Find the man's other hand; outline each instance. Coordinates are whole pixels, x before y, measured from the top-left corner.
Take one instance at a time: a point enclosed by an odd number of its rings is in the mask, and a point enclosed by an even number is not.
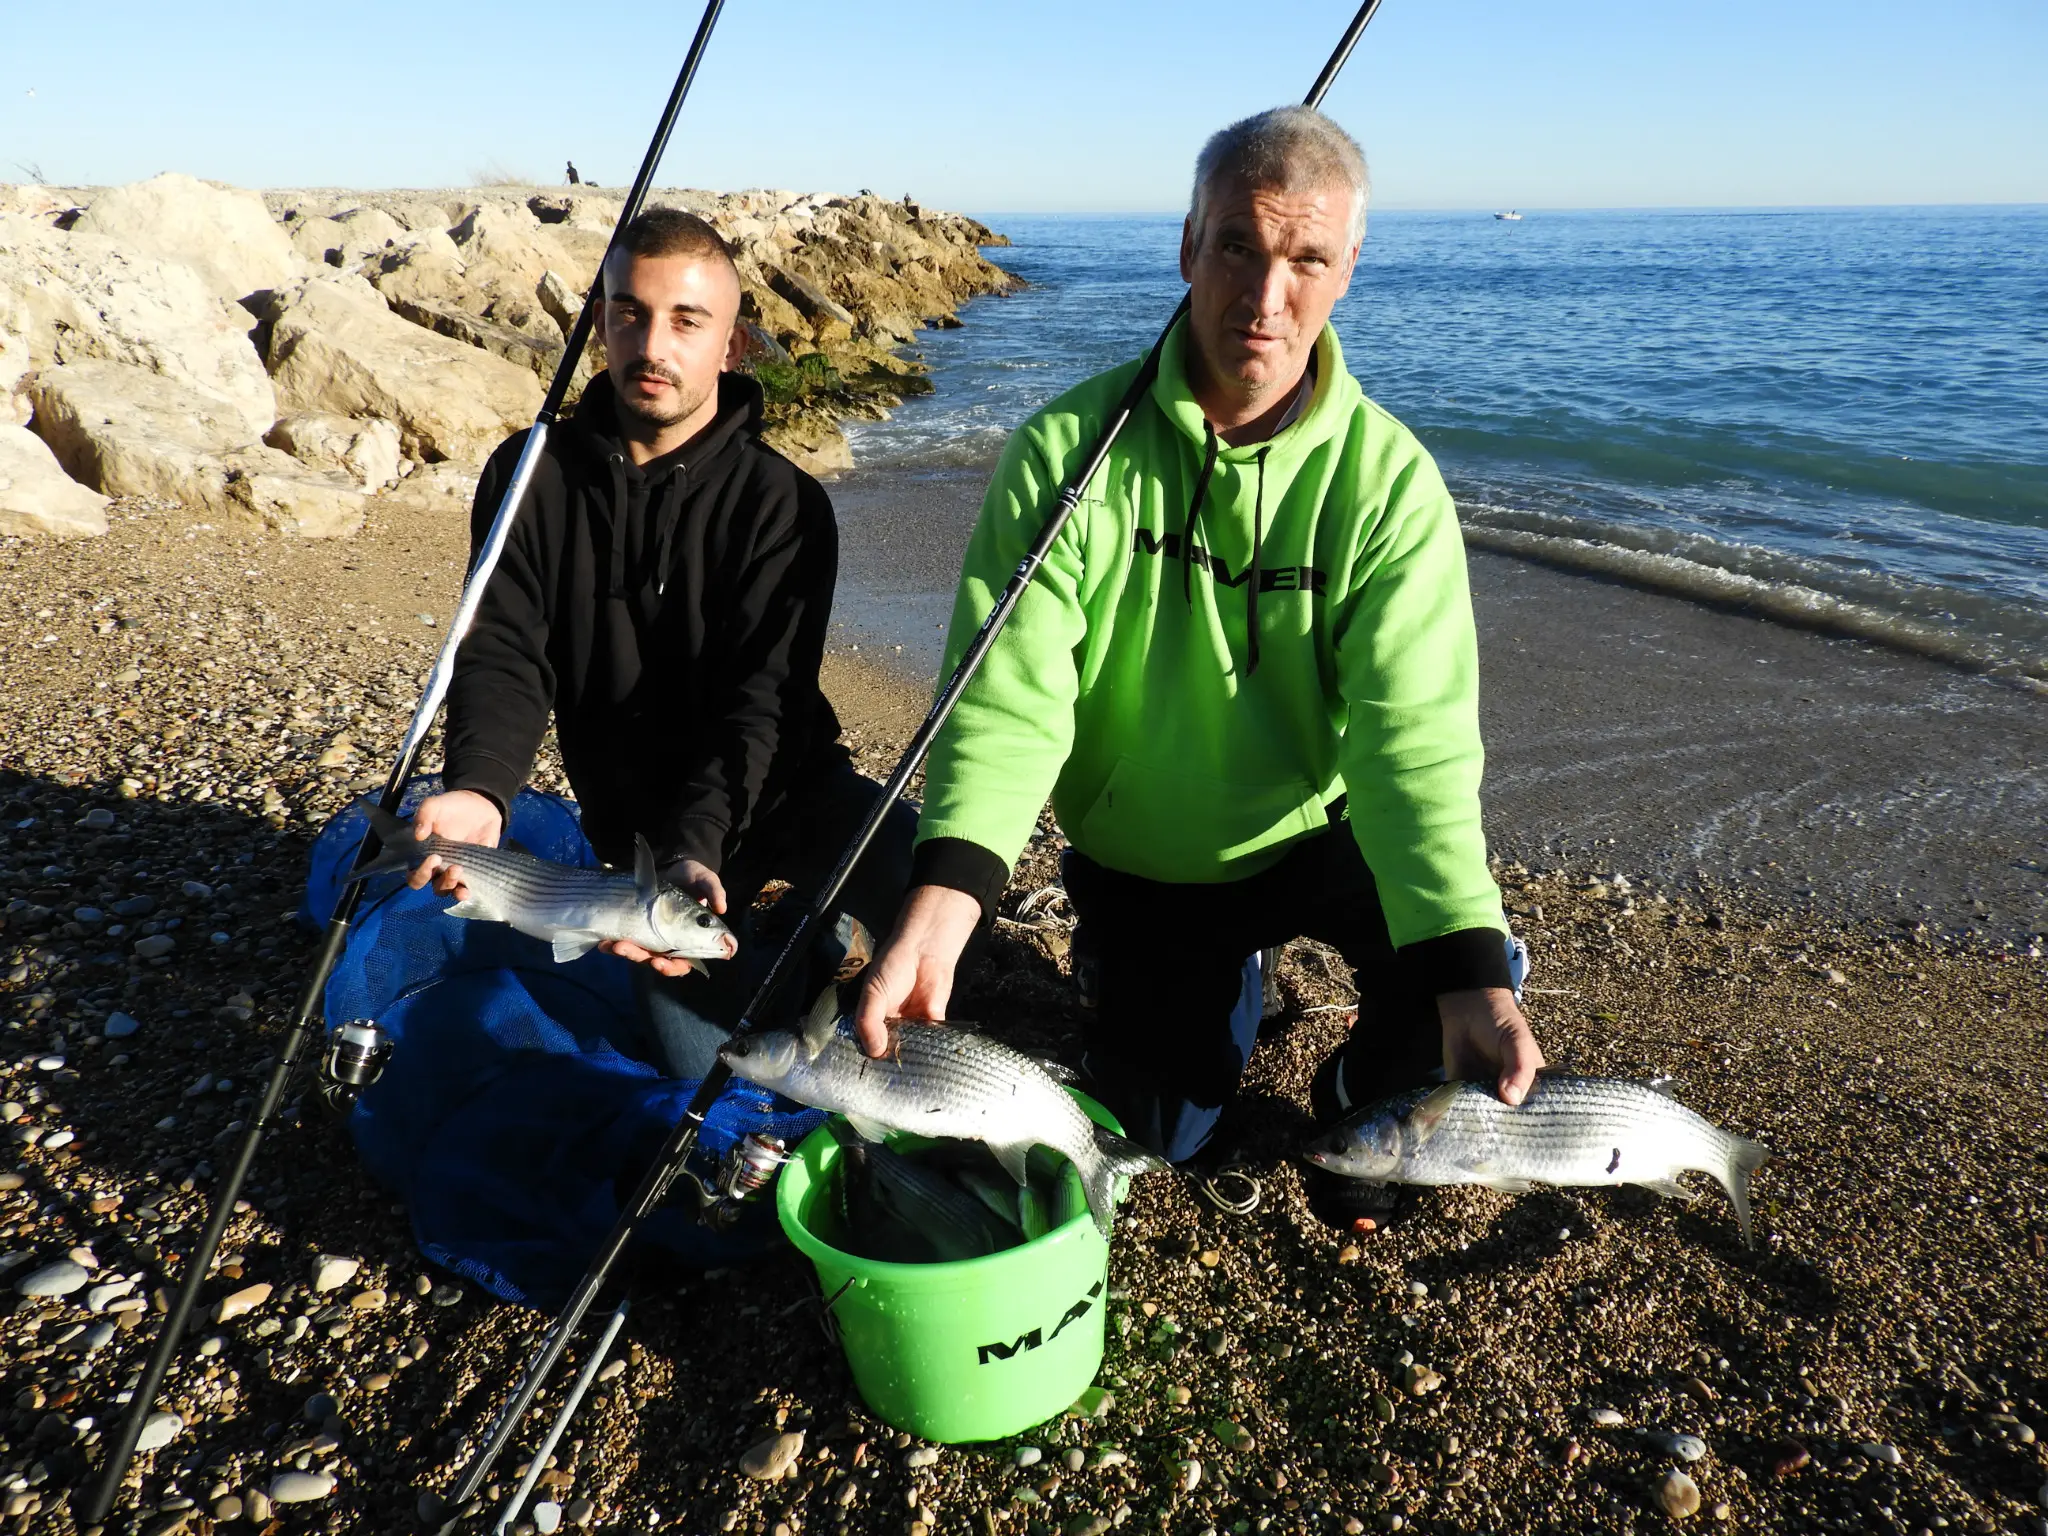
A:
[[[496,847],[503,832],[503,817],[493,800],[474,791],[456,790],[429,797],[420,804],[412,821],[414,836],[422,841],[435,834],[447,840]],[[466,900],[469,894],[459,866],[433,854],[421,862],[408,876],[408,885],[417,890],[432,880],[436,891]]]
[[[717,914],[724,915],[727,909],[727,898],[719,875],[697,860],[686,858],[678,861],[666,871],[666,878]],[[690,960],[653,953],[627,940],[612,940],[600,944],[600,950],[637,963],[646,963],[663,976],[676,977],[688,974],[694,967]],[[725,958],[730,959],[737,951],[737,941],[727,935]]]
[[[854,1021],[856,1036],[867,1055],[878,1059],[888,1052],[887,1022],[903,1018],[943,1021],[958,961],[981,916],[980,904],[973,896],[947,887],[926,885],[914,888],[906,899],[893,932],[866,970]]]
[[[628,940],[605,940],[598,947],[602,951],[636,963],[645,963],[660,974],[670,977],[680,977],[699,967],[701,963],[684,958],[654,953]],[[728,937],[726,958],[730,959],[736,951],[736,944]]]
[[[1443,1029],[1444,1066],[1447,1080],[1493,1081],[1498,1096],[1509,1105],[1521,1105],[1546,1061],[1511,991],[1504,988],[1487,988],[1440,995],[1437,1002]]]
[[[669,880],[721,917],[727,912],[727,898],[719,876],[707,866],[694,859],[683,858],[670,867],[667,873]]]

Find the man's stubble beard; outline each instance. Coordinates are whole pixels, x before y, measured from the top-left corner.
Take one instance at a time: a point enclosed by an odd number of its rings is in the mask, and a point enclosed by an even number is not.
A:
[[[666,369],[650,368],[643,365],[629,370],[623,383],[615,391],[616,405],[623,414],[647,426],[657,429],[673,426],[690,418],[711,398],[716,384],[693,395],[680,374]],[[666,407],[640,400],[628,392],[636,378],[644,375],[663,379],[675,389],[674,405]]]

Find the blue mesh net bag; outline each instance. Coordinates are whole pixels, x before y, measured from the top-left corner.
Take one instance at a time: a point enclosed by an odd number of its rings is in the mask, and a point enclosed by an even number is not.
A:
[[[566,965],[555,962],[548,946],[505,925],[449,917],[445,895],[407,889],[396,873],[373,879],[325,995],[326,1024],[371,1018],[390,1035],[395,1049],[381,1078],[362,1093],[349,1125],[366,1167],[406,1201],[421,1251],[503,1299],[552,1309],[565,1299],[699,1084],[659,1073],[634,1001],[630,963],[594,951]],[[759,1201],[726,1233],[697,1224],[686,1194],[641,1225],[641,1239],[688,1263],[714,1265],[754,1256],[781,1241],[768,1200]],[[707,1165],[752,1131],[797,1141],[823,1117],[735,1081],[718,1100],[699,1135],[700,1156]],[[572,801],[528,789],[511,807],[507,840],[542,859],[596,865]],[[366,818],[353,806],[333,818],[314,844],[300,921],[315,929],[324,924],[362,836]],[[408,787],[402,815],[439,786],[427,778]]]

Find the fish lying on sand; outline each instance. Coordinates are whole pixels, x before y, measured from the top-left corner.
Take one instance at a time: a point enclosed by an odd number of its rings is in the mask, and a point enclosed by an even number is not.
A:
[[[635,869],[631,872],[563,865],[513,850],[452,841],[437,835],[417,840],[412,827],[367,799],[359,802],[383,846],[376,860],[350,876],[351,882],[393,870],[410,870],[433,855],[460,867],[468,897],[445,910],[460,918],[507,923],[521,932],[551,943],[557,963],[576,959],[604,940],[626,940],[655,954],[684,959],[701,971],[705,960],[727,958],[736,946],[725,922],[683,890],[659,881],[651,849],[643,837],[636,839]]]
[[[1411,1092],[1362,1109],[1304,1150],[1306,1160],[1337,1173],[1370,1181],[1428,1185],[1472,1184],[1505,1191],[1525,1191],[1539,1184],[1556,1186],[1639,1185],[1671,1198],[1695,1199],[1677,1180],[1686,1171],[1707,1172],[1727,1189],[1746,1243],[1753,1243],[1748,1187],[1751,1174],[1770,1155],[1764,1146],[1718,1128],[1671,1097],[1659,1083],[1543,1073],[1521,1106],[1509,1106],[1484,1085],[1463,1081]]]
[[[878,1142],[891,1131],[983,1142],[1020,1187],[1028,1185],[1028,1160],[1032,1146],[1045,1146],[1067,1158],[1079,1173],[1097,1228],[1109,1235],[1118,1180],[1167,1166],[1144,1149],[1095,1125],[1043,1065],[986,1037],[942,1024],[905,1020],[891,1025],[892,1049],[883,1059],[869,1059],[851,1038],[837,1033],[821,1036],[815,1011],[803,1034],[786,1030],[735,1037],[719,1053],[736,1075],[806,1105],[843,1114],[862,1135]]]

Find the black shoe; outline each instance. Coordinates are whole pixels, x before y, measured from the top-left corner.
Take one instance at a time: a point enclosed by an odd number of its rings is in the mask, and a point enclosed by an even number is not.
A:
[[[1375,1183],[1349,1178],[1312,1165],[1304,1169],[1304,1188],[1311,1214],[1322,1224],[1345,1233],[1364,1234],[1391,1229],[1415,1209],[1420,1193],[1411,1186]]]
[[[1393,1068],[1374,1073],[1369,1082],[1357,1083],[1345,1067],[1346,1050],[1342,1047],[1323,1063],[1313,1078],[1310,1091],[1310,1112],[1319,1128],[1329,1129],[1356,1111],[1415,1088],[1439,1085],[1445,1080],[1441,1066]]]
[[[1303,1169],[1305,1192],[1312,1215],[1322,1224],[1345,1232],[1366,1233],[1385,1230],[1399,1222],[1416,1207],[1420,1192],[1411,1186],[1382,1184],[1350,1178],[1310,1164]],[[1330,1129],[1358,1110],[1409,1089],[1442,1079],[1441,1069],[1418,1069],[1378,1076],[1368,1085],[1354,1085],[1345,1070],[1345,1052],[1341,1049],[1326,1060],[1311,1082],[1310,1110],[1319,1129]]]

